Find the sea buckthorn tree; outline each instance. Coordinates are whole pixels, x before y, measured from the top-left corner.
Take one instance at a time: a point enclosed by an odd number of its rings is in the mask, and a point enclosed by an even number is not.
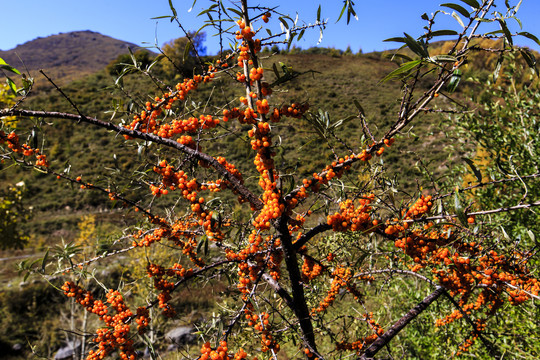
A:
[[[133,223],[112,246],[90,258],[75,257],[67,246],[57,270],[46,256],[38,268],[28,266],[26,270],[67,278],[58,288],[99,323],[84,355],[90,360],[114,356],[133,360],[146,345],[157,358],[151,325],[162,317],[176,319],[183,306],[183,298],[175,295],[187,287],[203,287],[210,294],[218,286],[221,311],[199,326],[197,351],[189,355],[198,359],[297,358],[373,358],[381,349],[389,356],[417,357],[400,331],[414,327],[420,314],[429,313],[434,318],[429,327],[434,334],[450,330],[442,356],[469,352],[484,357],[501,358],[502,336],[490,331],[499,315],[512,306],[533,307],[539,293],[536,229],[525,229],[528,223],[538,224],[538,156],[521,152],[527,168],[513,172],[482,175],[482,168],[467,157],[467,163],[478,181],[474,184],[465,183],[452,172],[439,178],[428,172],[423,186],[400,188],[400,180],[389,176],[384,160],[388,152],[399,151],[399,143],[412,141],[411,129],[417,121],[435,116],[448,120],[448,133],[459,127],[447,119],[460,114],[470,119],[458,129],[466,136],[483,131],[474,119],[484,119],[487,127],[501,93],[484,96],[485,107],[477,107],[458,92],[473,59],[483,53],[499,55],[493,77],[502,91],[516,84],[496,76],[516,54],[529,69],[537,70],[533,52],[514,45],[514,37],[538,38],[528,32],[508,30],[521,3],[469,0],[441,5],[441,10],[421,16],[426,24],[421,35],[388,39],[404,45],[391,57],[398,67],[381,80],[401,87],[399,108],[386,128],[372,123],[359,100],[340,95],[344,102],[354,102],[357,111],[336,121],[322,109],[311,109],[309,94],[288,98],[287,90],[298,76],[317,76],[315,69],[295,69],[262,53],[262,48],[282,44],[289,46],[307,31],[328,27],[318,11],[315,22],[304,24],[264,4],[215,0],[203,12],[205,32],[214,29],[222,44],[232,43],[209,63],[199,63],[191,75],[173,86],[152,77],[150,66],[137,68],[157,83],[148,101],[133,97],[128,109],[117,109],[109,121],[83,114],[72,100],[73,113],[27,110],[22,101],[0,112],[0,116],[17,116],[22,123],[28,117],[90,124],[103,129],[103,136],[113,136],[131,147],[140,160],[138,171],[126,174],[130,181],[120,187],[113,176],[96,179],[74,176],[40,149],[24,142],[22,134],[5,123],[0,134],[4,159],[41,171],[87,191],[105,192]],[[138,259],[137,266],[149,276],[153,290],[145,300],[132,294],[142,278],[115,288],[100,280],[94,269],[120,254]],[[536,76],[531,77],[527,105],[518,101],[509,113],[536,119]],[[508,233],[493,221],[510,213],[529,218],[521,234]],[[515,201],[499,207],[480,192],[490,188],[494,197],[510,188],[520,192]],[[218,83],[238,92],[211,91],[206,102],[193,102],[194,95]],[[317,143],[289,147],[305,128],[317,136]],[[523,129],[522,141],[533,151],[537,133]],[[443,15],[456,19],[456,29],[436,28]],[[443,35],[453,39],[436,54],[432,44]],[[341,15],[355,16],[354,2],[345,0]],[[363,134],[351,137],[344,125],[355,122]],[[505,159],[512,158],[512,146],[500,148]],[[95,282],[106,291],[90,291],[85,286]],[[428,135],[417,135],[419,154]],[[154,256],[156,247],[167,247],[166,255]],[[171,21],[181,22],[171,2]],[[282,30],[276,33],[271,23],[279,23]],[[473,150],[469,144],[455,154]],[[489,133],[481,145],[489,148]],[[512,127],[525,126],[516,119]],[[485,84],[470,85],[477,91]],[[422,333],[433,340],[438,336]]]

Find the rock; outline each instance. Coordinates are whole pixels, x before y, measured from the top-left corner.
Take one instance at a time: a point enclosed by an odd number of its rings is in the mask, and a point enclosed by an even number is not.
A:
[[[76,344],[70,343],[63,347],[59,349],[55,355],[54,359],[57,360],[69,360],[74,358],[75,353],[75,349],[77,349],[81,347],[81,343],[78,339],[75,343]]]
[[[177,346],[185,345],[191,343],[192,343],[196,340],[197,336],[193,334],[194,328],[190,326],[182,326],[173,329],[166,333],[165,338]]]

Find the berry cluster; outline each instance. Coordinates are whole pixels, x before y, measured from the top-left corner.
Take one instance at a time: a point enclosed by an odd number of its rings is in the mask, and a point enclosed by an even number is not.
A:
[[[7,143],[8,148],[15,153],[19,153],[26,157],[29,157],[35,155],[36,159],[35,166],[49,167],[46,155],[42,154],[41,153],[39,148],[33,148],[26,144],[20,144],[19,137],[14,131],[6,135],[4,131],[0,131],[0,144]]]
[[[308,282],[316,278],[322,274],[323,267],[319,263],[314,261],[311,257],[304,257],[304,261],[301,269],[302,273],[303,281],[307,283]]]
[[[107,302],[116,313],[114,316],[109,313],[109,307],[100,300],[95,300],[93,296],[89,291],[85,291],[80,287],[72,282],[67,281],[61,288],[67,297],[72,297],[88,311],[98,315],[107,327],[103,328],[97,330],[94,340],[98,345],[98,350],[90,350],[86,360],[102,359],[118,348],[120,358],[126,360],[134,360],[136,356],[133,346],[133,341],[129,338],[130,326],[133,316],[133,314],[125,304],[123,297],[118,291],[111,290],[106,294]],[[139,331],[143,331],[149,322],[148,313],[138,309],[137,316],[140,316],[141,320],[136,319]]]
[[[370,194],[359,200],[359,206],[355,207],[354,202],[349,199],[340,203],[340,212],[327,216],[327,223],[332,226],[333,231],[340,232],[349,231],[364,231],[371,230],[373,226],[373,221],[371,220],[370,213],[372,209],[369,205],[373,200],[375,195]]]
[[[333,279],[329,290],[326,296],[312,312],[321,312],[325,311],[328,307],[332,305],[336,298],[341,288],[346,288],[348,292],[354,295],[355,299],[359,299],[361,295],[358,291],[355,286],[352,282],[353,273],[351,269],[347,267],[347,268],[339,266],[332,272]]]
[[[346,342],[341,342],[337,343],[336,348],[338,350],[349,350],[356,351],[357,355],[361,354],[362,350],[368,347],[379,337],[384,334],[384,330],[373,318],[373,313],[368,313],[370,314],[365,314],[365,318],[369,326],[374,333],[368,336],[350,343]]]

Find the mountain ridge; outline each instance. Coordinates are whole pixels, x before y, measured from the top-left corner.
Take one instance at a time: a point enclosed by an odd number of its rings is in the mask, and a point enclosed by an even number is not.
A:
[[[84,30],[56,34],[45,37],[39,37],[6,51],[0,49],[0,55],[6,62],[22,71],[27,72],[36,79],[38,86],[42,86],[46,80],[37,72],[41,69],[57,82],[61,84],[74,80],[95,72],[101,70],[120,55],[128,52],[130,48],[134,51],[142,47],[135,44],[117,39],[89,30]]]

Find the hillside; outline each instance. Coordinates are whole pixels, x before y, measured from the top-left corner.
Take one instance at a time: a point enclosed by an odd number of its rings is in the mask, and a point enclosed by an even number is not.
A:
[[[96,32],[85,30],[58,34],[42,38],[38,38],[6,51],[0,51],[0,57],[13,66],[22,70],[26,70],[35,78],[38,88],[48,83],[38,71],[42,69],[59,84],[64,84],[73,80],[78,79],[102,69],[110,62],[120,55],[128,52],[128,48],[135,49],[139,47],[135,44],[119,40]]]

